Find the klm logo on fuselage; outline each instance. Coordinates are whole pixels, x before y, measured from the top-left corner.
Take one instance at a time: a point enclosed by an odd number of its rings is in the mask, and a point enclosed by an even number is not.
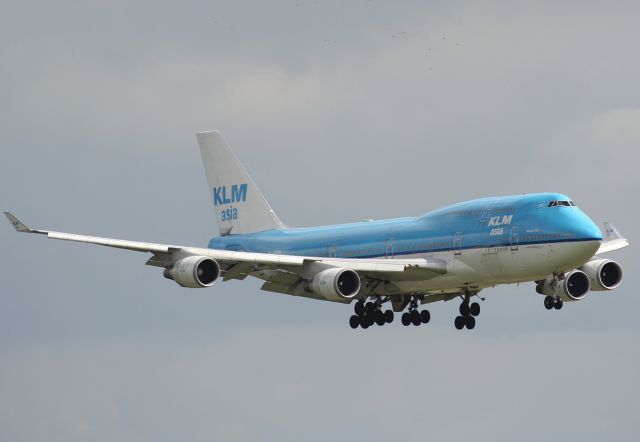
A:
[[[513,216],[514,215],[505,215],[503,216],[494,216],[489,219],[488,226],[496,226],[507,225],[511,224]]]
[[[248,187],[246,183],[244,184],[235,184],[231,185],[231,189],[229,192],[226,186],[213,187],[213,192],[214,206],[222,205],[240,202],[245,202],[247,197],[247,191]]]

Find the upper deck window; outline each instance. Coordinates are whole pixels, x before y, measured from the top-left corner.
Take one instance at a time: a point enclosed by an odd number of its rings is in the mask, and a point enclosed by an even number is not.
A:
[[[570,207],[574,207],[576,206],[574,202],[569,200],[565,200],[563,201],[551,201],[548,205],[548,207],[554,207],[561,206]]]

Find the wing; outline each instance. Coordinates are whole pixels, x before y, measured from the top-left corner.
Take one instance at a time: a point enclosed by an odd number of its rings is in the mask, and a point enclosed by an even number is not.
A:
[[[620,249],[628,246],[629,244],[628,240],[621,235],[614,225],[608,222],[604,222],[605,232],[604,239],[596,255]]]
[[[219,263],[223,280],[243,279],[250,275],[264,280],[263,290],[313,298],[324,299],[304,290],[304,283],[312,278],[317,272],[330,268],[344,268],[356,271],[363,281],[361,294],[369,295],[381,290],[381,285],[389,285],[396,281],[426,280],[447,273],[447,262],[437,259],[361,259],[313,257],[232,251],[151,243],[82,235],[29,228],[10,212],[3,212],[18,232],[40,234],[45,235],[49,238],[104,246],[153,254],[146,262],[147,265],[169,268],[177,261],[189,256],[199,256],[212,258]],[[350,298],[343,301],[350,302]]]

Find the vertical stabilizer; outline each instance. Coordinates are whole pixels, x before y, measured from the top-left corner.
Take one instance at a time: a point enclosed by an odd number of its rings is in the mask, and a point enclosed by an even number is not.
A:
[[[215,131],[197,133],[198,141],[209,186],[209,191],[216,214],[216,219],[221,235],[248,233],[282,228],[286,227],[279,219],[236,156],[231,150],[219,132]]]

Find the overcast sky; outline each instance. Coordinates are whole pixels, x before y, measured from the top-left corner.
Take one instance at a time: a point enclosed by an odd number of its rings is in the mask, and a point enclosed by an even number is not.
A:
[[[597,222],[611,220],[634,244],[638,216],[640,117],[638,2],[540,2],[236,1],[0,2],[0,205],[40,228],[202,247],[217,231],[194,133],[219,128],[283,221],[296,227],[419,214],[449,203],[485,196],[544,191],[566,192]],[[640,351],[638,259],[634,246],[610,255],[625,267],[625,282],[616,292],[594,293],[560,311],[546,311],[532,283],[487,290],[476,330],[459,332],[453,328],[458,302],[431,305],[432,323],[419,328],[394,325],[353,331],[346,324],[352,307],[260,292],[258,281],[226,282],[204,290],[183,289],[163,278],[160,269],[144,266],[146,255],[15,234],[8,223],[0,228],[2,289],[0,293],[0,439],[14,441],[336,440],[637,441]]]

